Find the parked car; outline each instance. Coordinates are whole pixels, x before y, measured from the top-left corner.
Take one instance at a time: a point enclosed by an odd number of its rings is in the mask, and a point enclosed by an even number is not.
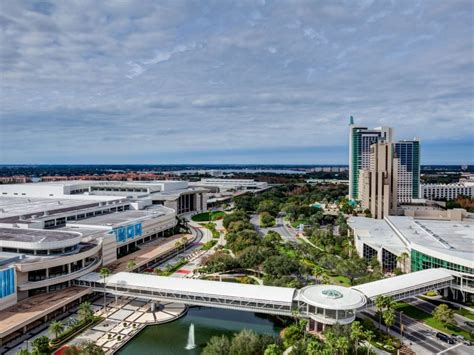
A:
[[[454,344],[456,343],[455,339],[448,335],[440,332],[437,332],[436,334],[436,338],[440,339],[440,340],[445,342],[449,344]]]

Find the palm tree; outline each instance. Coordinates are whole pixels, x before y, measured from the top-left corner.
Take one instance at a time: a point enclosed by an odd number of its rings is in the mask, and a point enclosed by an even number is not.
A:
[[[129,271],[133,271],[133,270],[136,266],[136,262],[133,260],[129,260],[127,263],[127,268]]]
[[[388,335],[389,329],[389,327],[393,325],[395,321],[396,314],[394,309],[392,307],[388,307],[390,308],[387,308],[383,315],[383,318],[386,325],[386,332]]]
[[[87,321],[91,319],[93,315],[93,311],[91,305],[91,303],[86,301],[87,302],[84,302],[79,305],[78,312],[79,318],[83,321]]]
[[[177,240],[174,244],[174,248],[175,247],[177,252],[176,257],[179,255],[181,245],[181,241]]]
[[[106,268],[107,267],[102,267],[99,272],[100,276],[103,278],[103,284],[104,292],[103,290],[104,296],[104,314],[106,311],[106,279],[111,273],[110,269]]]
[[[315,276],[317,280],[321,281],[321,278],[324,274],[324,270],[318,265],[316,265],[313,270],[313,275]]]
[[[339,351],[344,355],[349,349],[349,343],[348,339],[344,336],[341,336],[337,338],[336,343],[335,345],[337,350]]]
[[[64,329],[64,324],[60,321],[52,321],[48,329],[48,332],[55,335],[55,339],[57,339],[59,335]]]
[[[363,328],[360,323],[359,321],[354,321],[351,325],[351,335],[350,333],[351,340],[355,341],[354,342],[355,354],[357,354],[358,344],[360,339],[363,335]]]
[[[185,251],[187,242],[189,241],[187,239],[184,235],[181,239],[181,241],[183,248],[183,254]]]
[[[367,355],[371,354],[370,353],[371,343],[372,342],[375,336],[374,334],[371,330],[367,330],[364,334],[366,341],[368,342],[367,347]]]
[[[403,253],[399,255],[396,259],[397,261],[401,266],[402,271],[405,273],[407,272],[406,263],[407,259],[408,261],[409,256],[407,252],[403,252]]]
[[[374,303],[377,309],[377,312],[379,316],[379,326],[381,329],[382,323],[382,313],[385,307],[386,302],[385,298],[387,297],[383,295],[379,295],[375,297]]]

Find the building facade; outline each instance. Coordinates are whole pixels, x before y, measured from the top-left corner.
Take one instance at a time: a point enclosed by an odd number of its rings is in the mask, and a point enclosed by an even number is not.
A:
[[[359,197],[362,209],[369,210],[373,218],[381,219],[396,212],[397,204],[398,175],[399,163],[398,159],[394,157],[393,145],[389,142],[379,142],[371,145],[370,150],[370,163],[369,168],[361,169],[359,175]]]
[[[394,143],[395,154],[399,161],[398,180],[398,195],[397,197],[398,203],[409,203],[414,199],[420,198],[420,144],[418,140],[405,140]]]
[[[354,125],[352,115],[351,117],[349,141],[349,197],[355,200],[359,200],[359,178],[360,170],[367,169],[370,167],[370,149],[371,145],[380,141],[381,140],[388,142],[392,141],[393,130],[389,127],[382,127],[371,129]]]
[[[443,184],[421,184],[421,193],[424,198],[430,200],[454,200],[460,196],[464,196],[474,198],[474,182],[461,182],[463,183]]]

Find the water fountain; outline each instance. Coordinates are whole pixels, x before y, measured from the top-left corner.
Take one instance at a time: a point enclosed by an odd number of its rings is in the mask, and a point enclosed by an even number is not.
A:
[[[192,322],[189,327],[187,344],[185,348],[187,350],[191,350],[195,348],[196,346],[195,342],[194,325]]]

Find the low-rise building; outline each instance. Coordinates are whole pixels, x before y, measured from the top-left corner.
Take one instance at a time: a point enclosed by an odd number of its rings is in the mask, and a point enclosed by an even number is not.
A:
[[[351,217],[348,221],[354,240],[354,244],[359,255],[364,258],[369,260],[375,257],[380,263],[384,271],[391,272],[397,267],[404,272],[411,272],[440,267],[455,271],[462,275],[465,283],[465,289],[474,290],[474,263],[473,254],[474,232],[474,219],[470,218],[455,221],[443,220],[427,220],[404,216],[388,216],[381,220],[377,220],[363,217]],[[462,294],[457,296],[464,298],[473,296]]]
[[[474,182],[458,182],[460,183],[444,184],[421,184],[421,193],[423,198],[431,200],[454,200],[460,196],[466,196],[474,199]]]

